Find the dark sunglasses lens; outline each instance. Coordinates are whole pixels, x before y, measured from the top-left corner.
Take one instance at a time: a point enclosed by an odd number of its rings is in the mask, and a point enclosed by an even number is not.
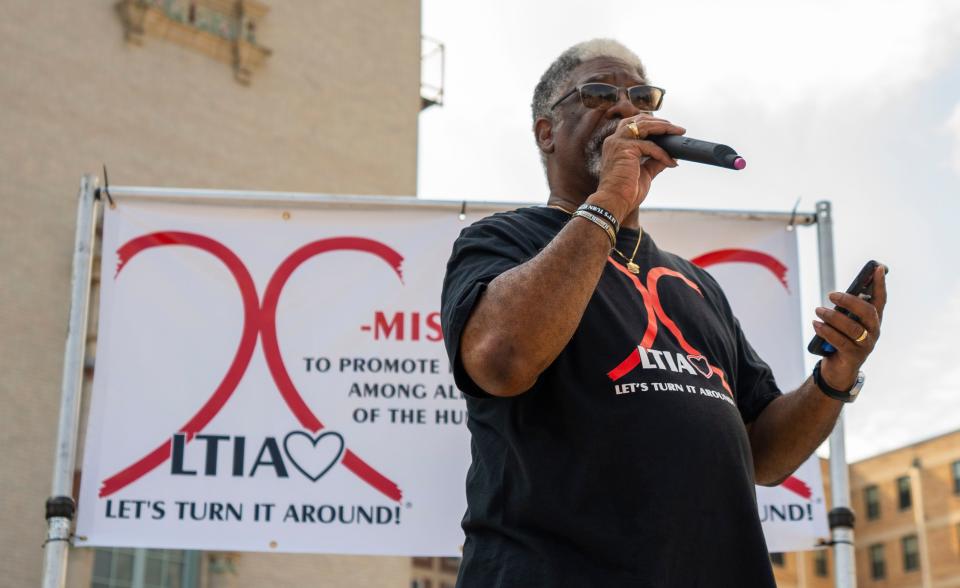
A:
[[[659,88],[648,86],[635,86],[628,90],[631,102],[636,107],[641,110],[649,111],[653,111],[659,108],[663,95],[663,91]]]
[[[588,108],[606,108],[616,103],[618,96],[618,88],[609,84],[595,83],[583,85],[580,89],[580,94],[583,105]]]

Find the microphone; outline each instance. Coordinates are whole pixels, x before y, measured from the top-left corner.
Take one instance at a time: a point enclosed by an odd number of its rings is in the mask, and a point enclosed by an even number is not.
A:
[[[729,146],[691,138],[685,136],[664,134],[648,136],[647,139],[653,142],[665,150],[673,159],[690,161],[723,167],[736,170],[740,170],[746,167],[746,161],[741,157]]]

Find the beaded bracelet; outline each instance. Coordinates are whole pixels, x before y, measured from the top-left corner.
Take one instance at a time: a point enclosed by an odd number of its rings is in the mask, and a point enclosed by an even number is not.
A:
[[[611,243],[611,248],[615,247],[616,243],[616,234],[612,225],[602,218],[587,211],[579,209],[573,213],[573,216],[578,216],[586,219],[592,222],[604,230],[607,234]]]

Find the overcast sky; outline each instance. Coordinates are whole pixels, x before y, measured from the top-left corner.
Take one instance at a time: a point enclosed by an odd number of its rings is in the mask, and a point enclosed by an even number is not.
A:
[[[730,144],[749,160],[749,168],[736,174],[690,163],[657,177],[647,206],[790,210],[799,197],[801,210],[812,210],[817,199],[833,201],[838,287],[845,287],[866,259],[875,258],[890,265],[890,298],[881,343],[864,368],[869,376],[862,397],[847,412],[847,459],[855,460],[960,427],[960,362],[954,350],[960,337],[960,183],[960,3],[955,0],[839,0],[784,3],[758,0],[643,2],[524,2],[498,0],[476,3],[423,0],[423,33],[446,44],[445,104],[420,114],[419,197],[544,202],[548,192],[532,137],[529,106],[533,87],[548,64],[570,45],[596,36],[617,38],[640,55],[653,82],[668,89],[661,115],[687,128],[689,135]],[[805,319],[812,319],[817,293],[813,229],[801,239],[803,274],[810,292]]]

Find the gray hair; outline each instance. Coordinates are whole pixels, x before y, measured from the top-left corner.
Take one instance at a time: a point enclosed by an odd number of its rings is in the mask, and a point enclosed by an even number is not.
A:
[[[546,70],[534,90],[532,106],[532,114],[534,124],[540,118],[553,119],[550,107],[568,88],[573,70],[584,62],[597,57],[610,57],[619,59],[634,67],[641,79],[646,80],[645,68],[638,56],[618,41],[610,39],[592,39],[573,46],[562,53]],[[547,156],[541,151],[540,157],[546,171]]]
[[[542,118],[553,119],[550,107],[568,88],[573,70],[584,62],[597,57],[610,57],[619,59],[636,68],[638,75],[645,80],[646,76],[642,62],[638,56],[618,41],[610,39],[593,39],[573,46],[562,53],[547,69],[542,76],[534,91],[532,106],[533,121]]]

